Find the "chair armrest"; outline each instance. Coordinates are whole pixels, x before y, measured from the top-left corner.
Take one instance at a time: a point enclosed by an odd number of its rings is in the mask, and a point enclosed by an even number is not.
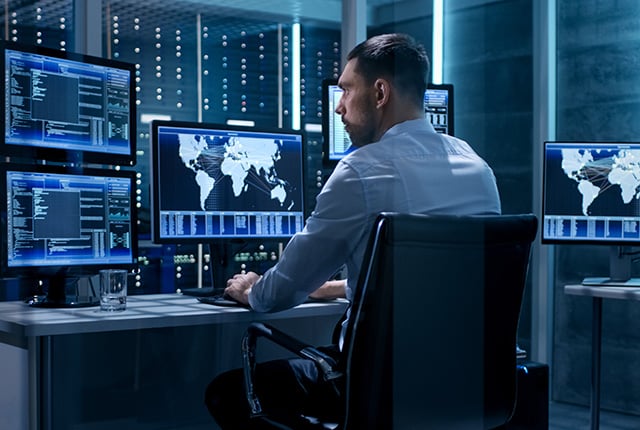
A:
[[[256,322],[252,322],[247,329],[247,335],[255,338],[264,337],[292,352],[293,352],[301,356],[301,351],[309,345],[267,324]]]
[[[342,373],[336,370],[337,364],[334,358],[322,352],[316,348],[297,339],[271,326],[259,322],[255,322],[250,324],[242,340],[243,367],[245,379],[245,385],[247,400],[249,404],[252,417],[260,416],[262,412],[261,406],[253,387],[256,363],[256,357],[255,350],[258,337],[264,337],[297,355],[302,358],[312,360],[316,365],[322,374],[325,380],[331,380],[341,377]]]

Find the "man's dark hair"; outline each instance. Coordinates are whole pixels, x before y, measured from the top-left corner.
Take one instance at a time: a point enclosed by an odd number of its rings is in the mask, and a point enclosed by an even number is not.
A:
[[[397,33],[374,36],[356,46],[347,56],[347,60],[357,59],[355,71],[363,76],[368,83],[372,83],[375,79],[382,77],[390,80],[401,92],[412,97],[421,107],[426,88],[430,65],[425,48],[409,35]]]

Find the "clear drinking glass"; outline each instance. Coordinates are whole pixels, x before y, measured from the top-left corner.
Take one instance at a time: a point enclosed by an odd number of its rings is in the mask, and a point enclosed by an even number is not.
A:
[[[122,311],[126,309],[127,283],[127,271],[119,269],[108,269],[106,270],[100,270],[100,306],[102,311]]]

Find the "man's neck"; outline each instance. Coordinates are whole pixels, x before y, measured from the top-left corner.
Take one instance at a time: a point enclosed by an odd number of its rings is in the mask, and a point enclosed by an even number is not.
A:
[[[407,110],[407,105],[400,107],[388,106],[382,114],[382,116],[375,141],[377,141],[391,128],[396,125],[406,121],[418,119],[424,119],[424,111],[415,109]]]

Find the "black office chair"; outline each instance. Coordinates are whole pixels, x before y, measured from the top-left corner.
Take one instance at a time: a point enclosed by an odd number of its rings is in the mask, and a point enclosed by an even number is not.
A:
[[[327,379],[344,378],[346,416],[339,429],[489,429],[502,427],[511,418],[516,402],[516,335],[531,246],[537,230],[537,218],[533,215],[472,216],[467,217],[415,215],[384,213],[378,217],[371,235],[351,310],[341,363],[265,324],[252,323],[243,339],[247,396],[254,416],[262,416],[261,408],[253,390],[253,372],[257,337],[266,337],[303,357],[314,360]]]

